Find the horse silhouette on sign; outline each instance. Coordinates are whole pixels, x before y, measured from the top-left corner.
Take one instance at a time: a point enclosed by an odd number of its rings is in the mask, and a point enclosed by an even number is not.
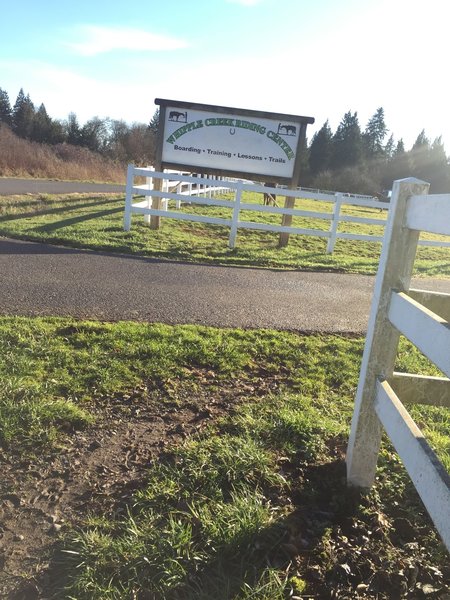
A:
[[[169,113],[169,120],[171,121],[182,122],[186,123],[187,121],[187,112],[171,111]]]
[[[283,134],[283,130],[284,131],[284,135],[296,135],[296,126],[292,125],[285,124],[279,123],[278,130],[278,134]]]

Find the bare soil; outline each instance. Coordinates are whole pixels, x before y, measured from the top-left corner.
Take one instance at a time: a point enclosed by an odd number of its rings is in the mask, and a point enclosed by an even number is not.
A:
[[[171,446],[180,442],[187,436],[200,431],[213,420],[230,411],[248,393],[266,393],[277,386],[277,380],[260,379],[259,390],[242,381],[235,381],[216,387],[213,372],[196,370],[197,382],[179,389],[150,391],[143,385],[124,396],[97,400],[91,410],[96,416],[96,425],[82,431],[68,432],[63,444],[51,452],[43,450],[41,454],[26,458],[12,450],[7,452],[0,449],[2,476],[0,484],[0,599],[11,600],[31,600],[48,597],[45,591],[51,587],[51,559],[60,534],[68,527],[82,522],[87,514],[118,514],[124,508],[134,492],[144,484],[147,470]]]
[[[51,592],[55,566],[51,562],[65,529],[83,522],[87,514],[117,515],[124,510],[134,492],[144,485],[148,467],[170,454],[170,448],[223,415],[232,413],[246,397],[266,394],[278,388],[281,378],[264,376],[255,381],[234,381],[218,386],[212,372],[197,370],[195,383],[150,391],[144,384],[127,395],[97,400],[91,407],[97,418],[95,425],[83,431],[67,432],[63,443],[57,449],[26,458],[13,451],[1,451],[2,477],[0,484],[0,598],[7,600],[40,600],[54,598]],[[294,506],[294,510],[281,525],[284,533],[280,544],[267,559],[270,564],[284,570],[301,572],[312,594],[297,596],[293,590],[292,598],[323,598],[430,599],[449,600],[450,565],[436,565],[422,543],[431,525],[425,521],[422,529],[412,525],[399,505],[393,514],[384,515],[374,498],[353,497],[345,491],[344,447],[334,443],[327,449],[331,462],[320,464],[296,461],[283,464],[284,475],[295,483],[290,498],[272,497],[273,504]],[[366,516],[354,508],[363,505]]]

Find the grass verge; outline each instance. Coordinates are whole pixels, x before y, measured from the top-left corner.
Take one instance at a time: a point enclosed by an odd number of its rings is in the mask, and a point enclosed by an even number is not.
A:
[[[228,249],[229,229],[194,222],[165,219],[160,230],[151,232],[143,223],[142,217],[134,216],[131,231],[123,231],[124,200],[118,197],[84,196],[55,197],[42,195],[36,198],[4,198],[0,204],[0,235],[83,248],[142,255],[165,259],[253,267],[334,271],[367,274],[376,274],[381,247],[381,243],[344,240],[338,240],[333,254],[326,255],[326,240],[320,237],[292,235],[287,248],[278,248],[278,234],[245,230],[239,231],[236,249]],[[415,275],[441,277],[450,276],[450,248],[419,247],[415,268]],[[382,235],[384,229],[378,225],[342,224],[346,232]],[[305,228],[328,229],[328,222],[315,219],[295,218],[292,225]],[[192,206],[182,211],[225,217],[230,217],[226,209]],[[344,208],[343,214],[379,218],[383,216],[380,212],[362,207]],[[241,219],[280,224],[280,217],[259,215],[251,210],[241,214]],[[302,200],[297,203],[298,208],[320,212],[330,211],[330,204]],[[248,195],[247,201],[258,203],[258,195]]]
[[[389,445],[384,442],[375,487],[367,497],[357,495],[345,487],[343,457],[364,340],[330,335],[299,335],[285,332],[224,330],[203,327],[85,322],[68,319],[1,318],[0,323],[0,375],[10,392],[0,394],[0,433],[4,452],[45,452],[45,446],[58,445],[64,453],[64,438],[74,429],[89,425],[103,401],[120,405],[131,390],[142,384],[159,400],[179,407],[192,402],[207,380],[211,402],[224,384],[248,391],[232,412],[200,434],[186,439],[183,444],[168,447],[149,464],[147,480],[123,510],[109,514],[86,514],[85,523],[74,529],[66,528],[60,551],[54,556],[53,598],[99,599],[164,598],[271,599],[310,595],[317,597],[375,597],[380,598],[421,597],[434,588],[435,598],[445,587],[445,577],[449,576],[445,553],[405,472]],[[448,412],[423,406],[414,412],[446,466],[450,467]],[[435,373],[427,361],[402,339],[397,368],[418,373]],[[257,381],[277,380],[277,387],[256,397]]]

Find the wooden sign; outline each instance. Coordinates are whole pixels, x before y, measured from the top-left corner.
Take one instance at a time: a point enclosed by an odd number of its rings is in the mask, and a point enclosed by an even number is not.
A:
[[[154,103],[160,106],[160,121],[156,168],[172,168],[199,172],[292,184],[296,184],[299,176],[299,160],[306,134],[306,125],[314,122],[313,117],[307,117],[175,101],[156,99]]]

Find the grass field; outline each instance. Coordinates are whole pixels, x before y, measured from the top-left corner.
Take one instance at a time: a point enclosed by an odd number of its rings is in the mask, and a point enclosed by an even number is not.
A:
[[[229,229],[187,221],[163,220],[160,231],[152,231],[144,225],[142,217],[134,216],[131,231],[123,231],[124,199],[119,197],[83,196],[61,197],[41,196],[37,198],[19,197],[3,199],[0,203],[0,235],[64,245],[116,252],[136,254],[172,260],[282,269],[318,270],[368,274],[376,273],[381,247],[381,243],[344,240],[338,240],[333,254],[326,255],[326,240],[320,237],[292,235],[289,246],[282,249],[278,248],[278,234],[244,230],[238,232],[237,247],[232,250],[228,248]],[[450,249],[420,247],[414,271],[417,276],[445,277],[450,275]],[[358,232],[382,236],[383,227],[348,223],[342,225],[340,230],[350,233]],[[294,218],[294,226],[328,230],[329,222],[316,219]],[[378,210],[355,207],[344,207],[343,214],[383,218]],[[227,209],[196,207],[181,209],[199,214],[229,217]],[[330,204],[303,200],[297,203],[297,207],[318,212],[330,210]],[[263,217],[252,211],[242,212],[241,219],[261,221]],[[265,216],[264,221],[280,224],[280,216]],[[250,196],[245,200],[258,202],[257,195]]]
[[[3,523],[3,544],[11,533],[13,550],[0,555],[13,580],[24,580],[28,595],[42,567],[46,573],[38,582],[45,598],[74,600],[216,599],[221,600],[308,598],[372,598],[443,597],[450,574],[446,552],[390,443],[383,441],[375,486],[367,496],[346,488],[344,457],[364,340],[350,336],[304,335],[266,330],[252,331],[124,322],[112,324],[60,318],[1,317],[0,322],[0,452],[4,468],[0,491],[3,507],[13,506]],[[78,247],[187,261],[270,268],[321,270],[375,274],[381,244],[338,240],[334,255],[325,255],[326,241],[316,237],[292,236],[288,248],[278,249],[278,235],[259,232],[239,231],[237,249],[228,250],[228,229],[166,219],[160,231],[151,231],[135,216],[131,232],[123,232],[123,198],[98,196],[39,197],[11,197],[0,200],[0,235]],[[412,415],[449,471],[450,465],[449,410],[414,406]],[[419,248],[415,275],[444,277],[450,275],[449,249]],[[90,460],[98,448],[100,453],[87,472],[89,486],[101,491],[95,501],[82,505],[78,516],[70,512],[70,502],[90,489],[75,487],[76,461]],[[395,369],[414,373],[440,375],[434,367],[402,338]],[[34,556],[23,561],[18,546],[40,536],[44,540]],[[153,449],[139,459],[135,445],[129,443],[129,430],[141,431],[143,444]],[[35,502],[34,478],[49,463],[43,498]],[[69,515],[58,523],[58,541],[38,528],[62,515]],[[382,234],[375,226],[348,225],[345,231]],[[116,493],[103,491],[112,482],[119,483],[132,472],[129,489],[118,486]],[[327,229],[327,222],[295,219],[297,226]],[[28,538],[23,540],[16,508],[30,525]],[[46,492],[47,481],[64,490],[63,499]],[[381,217],[378,211],[355,208],[349,214]],[[317,211],[328,207],[304,200],[299,207]],[[226,211],[206,209],[216,216],[226,216]],[[192,423],[175,420],[189,413]],[[140,468],[133,472],[132,455]]]
[[[443,582],[448,573],[445,553],[405,472],[388,444],[383,445],[375,487],[369,496],[359,496],[345,487],[343,459],[364,340],[326,335],[307,336],[273,331],[224,330],[195,326],[173,326],[127,323],[110,324],[58,318],[0,318],[0,374],[3,384],[0,394],[0,438],[4,456],[10,452],[28,459],[56,451],[64,456],[69,440],[78,430],[96,431],[105,405],[121,411],[123,420],[131,419],[133,393],[142,407],[150,399],[163,415],[165,406],[180,412],[206,395],[212,406],[226,389],[233,398],[232,407],[196,434],[187,435],[182,443],[169,444],[149,462],[144,480],[117,512],[86,512],[81,523],[63,528],[61,548],[54,549],[51,597],[84,600],[151,598],[283,599],[308,594],[326,598],[337,589],[351,597],[365,589],[366,597],[397,598],[402,590]],[[450,467],[448,412],[423,406],[413,412],[446,466]],[[434,369],[403,339],[396,368],[412,372],[436,374]],[[406,565],[414,565],[414,580]]]

